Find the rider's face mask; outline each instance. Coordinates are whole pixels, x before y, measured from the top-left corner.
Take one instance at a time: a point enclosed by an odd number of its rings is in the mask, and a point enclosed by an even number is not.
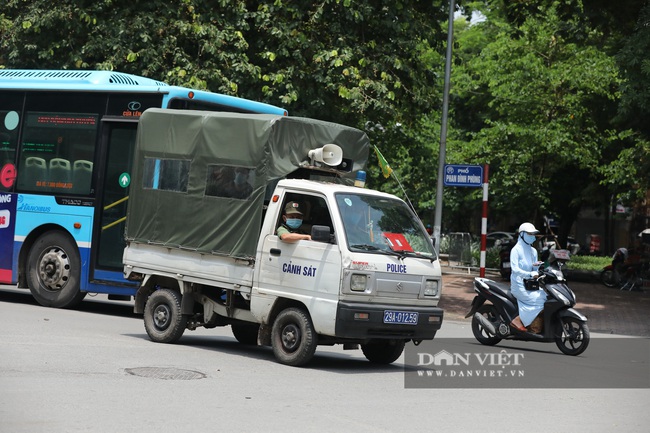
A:
[[[526,243],[531,244],[536,240],[534,239],[536,239],[534,235],[526,233],[523,233],[523,238]]]

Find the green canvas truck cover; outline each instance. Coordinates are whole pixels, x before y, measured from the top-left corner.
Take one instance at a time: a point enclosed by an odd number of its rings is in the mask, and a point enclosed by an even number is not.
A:
[[[244,258],[254,258],[262,221],[266,186],[310,163],[308,152],[331,143],[342,147],[343,157],[353,160],[352,173],[364,168],[368,158],[369,144],[366,134],[354,128],[312,119],[261,114],[249,114],[161,109],[148,109],[142,115],[139,122],[126,225],[127,241],[161,245],[204,253]],[[244,172],[248,190],[245,197],[229,197],[218,191],[218,182],[226,171],[232,176],[234,171]]]

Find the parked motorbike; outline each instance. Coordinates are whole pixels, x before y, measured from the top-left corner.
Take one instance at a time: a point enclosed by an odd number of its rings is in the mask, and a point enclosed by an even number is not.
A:
[[[539,269],[539,277],[535,280],[528,280],[527,289],[545,290],[547,297],[542,314],[543,320],[543,329],[540,334],[527,331],[523,332],[513,328],[508,324],[519,314],[517,301],[508,288],[488,279],[476,277],[474,281],[474,289],[477,294],[472,302],[470,311],[465,317],[472,317],[471,327],[475,338],[483,345],[495,345],[504,339],[544,342],[555,342],[557,346],[564,354],[576,356],[584,352],[588,347],[590,336],[586,317],[573,308],[576,303],[575,293],[567,286],[561,267],[570,258],[567,250],[552,250],[549,255],[548,266]]]
[[[501,276],[505,279],[509,278],[511,273],[510,264],[510,253],[512,249],[516,243],[516,239],[506,241],[502,242],[499,247],[499,257],[500,261],[499,270]]]
[[[603,284],[608,287],[620,287],[621,283],[621,276],[619,270],[623,265],[628,256],[628,252],[626,248],[620,248],[616,250],[616,251],[612,259],[612,263],[604,267],[600,274],[600,279]]]
[[[618,271],[614,264],[611,264],[606,266],[601,270],[600,275],[600,279],[603,284],[607,287],[613,288],[614,287],[619,287],[621,279]]]
[[[600,274],[600,280],[606,286],[612,288],[618,288],[622,290],[636,291],[638,290],[642,291],[646,281],[650,279],[650,263],[641,261],[631,263],[627,263],[628,253],[625,248],[619,248],[614,255],[611,264],[604,267]]]

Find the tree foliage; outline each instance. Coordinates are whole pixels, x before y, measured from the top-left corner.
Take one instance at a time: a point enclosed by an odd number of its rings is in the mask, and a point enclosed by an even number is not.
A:
[[[0,38],[0,67],[46,69],[98,69],[117,70],[162,80],[172,84],[190,86],[266,102],[284,107],[293,115],[318,118],[363,128],[370,124],[374,140],[402,176],[410,195],[420,195],[432,190],[431,185],[423,182],[421,162],[432,159],[430,152],[405,134],[421,116],[439,105],[443,60],[440,55],[447,32],[440,28],[447,15],[448,3],[443,1],[387,0],[372,1],[322,0],[317,2],[222,0],[182,0],[173,2],[162,0],[62,0],[54,4],[47,0],[8,0],[3,12],[8,26]],[[379,176],[372,153],[368,185],[389,190],[395,185]]]
[[[566,235],[583,205],[602,205],[598,199],[609,200],[601,168],[611,163],[612,149],[620,145],[621,136],[612,123],[618,103],[621,80],[615,59],[599,48],[604,35],[588,22],[581,0],[545,1],[545,7],[529,2],[519,2],[494,10],[486,10],[487,21],[471,27],[459,35],[458,44],[462,47],[454,77],[457,147],[449,156],[457,161],[490,163],[491,169],[491,189],[496,207],[516,216],[519,220],[530,219],[540,221],[543,215],[554,214],[561,217]]]
[[[629,202],[643,198],[650,185],[650,124],[647,120],[650,116],[650,47],[650,3],[647,3],[640,11],[634,28],[622,44],[622,49],[617,53],[617,58],[622,70],[622,75],[625,79],[621,87],[621,101],[616,122],[622,127],[627,128],[626,133],[622,138],[624,145],[617,157],[612,163],[602,168],[608,184],[617,186],[621,200]]]
[[[444,9],[433,4],[407,0],[393,1],[353,2],[349,0],[323,0],[319,2],[220,0],[184,0],[172,2],[160,0],[61,0],[55,4],[45,0],[8,0],[5,15],[14,25],[2,35],[0,64],[10,68],[95,69],[119,70],[214,91],[265,101],[288,108],[293,114],[311,116],[360,126],[367,119],[379,122],[403,118],[429,105],[435,68],[426,63],[426,52],[437,48],[441,32],[436,24]]]

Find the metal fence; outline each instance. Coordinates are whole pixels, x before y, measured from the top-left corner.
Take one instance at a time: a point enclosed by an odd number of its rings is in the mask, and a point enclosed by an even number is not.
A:
[[[450,262],[456,262],[461,265],[466,266],[472,266],[472,252],[471,247],[472,241],[471,234],[466,232],[455,232],[447,234],[448,242],[448,255]]]

